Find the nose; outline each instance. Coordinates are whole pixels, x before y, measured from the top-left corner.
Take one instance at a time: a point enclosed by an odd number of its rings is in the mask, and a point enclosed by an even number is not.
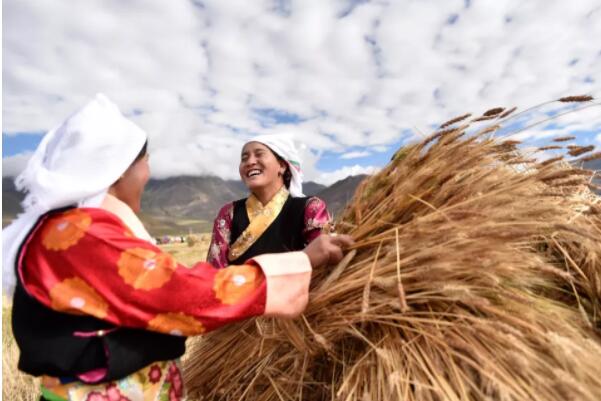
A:
[[[253,156],[248,156],[246,160],[243,162],[243,166],[248,167],[253,166],[256,162],[256,158]]]

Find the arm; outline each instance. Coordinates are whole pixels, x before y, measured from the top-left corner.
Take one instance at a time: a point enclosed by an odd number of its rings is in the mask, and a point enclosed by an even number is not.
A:
[[[311,197],[307,202],[305,208],[305,225],[303,233],[306,245],[311,242],[320,235],[325,225],[331,223],[331,217],[327,209],[326,203],[318,197]]]
[[[265,260],[250,261],[244,265],[216,269],[208,263],[199,263],[190,268],[177,264],[171,256],[149,242],[129,236],[127,230],[115,216],[99,209],[74,209],[47,217],[27,240],[19,266],[21,279],[27,292],[47,307],[66,313],[91,315],[119,326],[141,328],[166,333],[185,335],[199,334],[239,320],[268,313],[277,315],[298,314],[305,307],[311,273],[311,267],[307,255],[302,252],[273,255]],[[290,273],[298,276],[299,280],[285,280],[269,272],[281,270],[280,266],[296,266]]]
[[[222,268],[228,266],[228,261],[227,257],[230,244],[231,227],[233,216],[233,203],[229,203],[221,208],[214,222],[211,241],[206,258],[207,262],[218,268]]]

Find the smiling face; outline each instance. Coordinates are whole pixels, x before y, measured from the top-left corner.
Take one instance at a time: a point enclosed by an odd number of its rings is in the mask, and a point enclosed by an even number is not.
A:
[[[261,143],[257,142],[250,142],[243,146],[239,168],[240,177],[251,192],[273,186],[279,188],[283,185],[283,180],[282,176],[286,169],[285,163],[278,160],[275,155],[268,147]]]

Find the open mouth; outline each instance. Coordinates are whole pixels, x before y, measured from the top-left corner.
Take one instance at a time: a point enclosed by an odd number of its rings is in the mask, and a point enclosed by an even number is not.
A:
[[[258,176],[263,173],[262,172],[262,171],[258,169],[252,169],[247,172],[246,176],[249,178],[253,177]]]

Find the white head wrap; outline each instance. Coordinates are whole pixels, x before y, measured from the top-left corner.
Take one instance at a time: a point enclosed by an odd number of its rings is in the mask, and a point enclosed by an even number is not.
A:
[[[51,210],[72,205],[92,207],[100,207],[109,188],[127,169],[138,155],[147,139],[147,135],[144,131],[122,115],[117,106],[102,94],[98,94],[82,108],[57,127],[46,134],[29,161],[26,168],[15,180],[17,189],[25,192],[26,196],[22,204],[25,211],[2,232],[3,262],[3,288],[11,291],[15,284],[15,260],[19,248],[28,233],[41,215]]]
[[[301,168],[301,162],[300,155],[294,143],[292,136],[283,134],[274,134],[272,135],[260,135],[251,139],[246,143],[255,142],[259,142],[269,147],[274,152],[286,161],[292,176],[289,189],[290,195],[293,197],[300,197],[304,196],[302,190],[303,175]]]

